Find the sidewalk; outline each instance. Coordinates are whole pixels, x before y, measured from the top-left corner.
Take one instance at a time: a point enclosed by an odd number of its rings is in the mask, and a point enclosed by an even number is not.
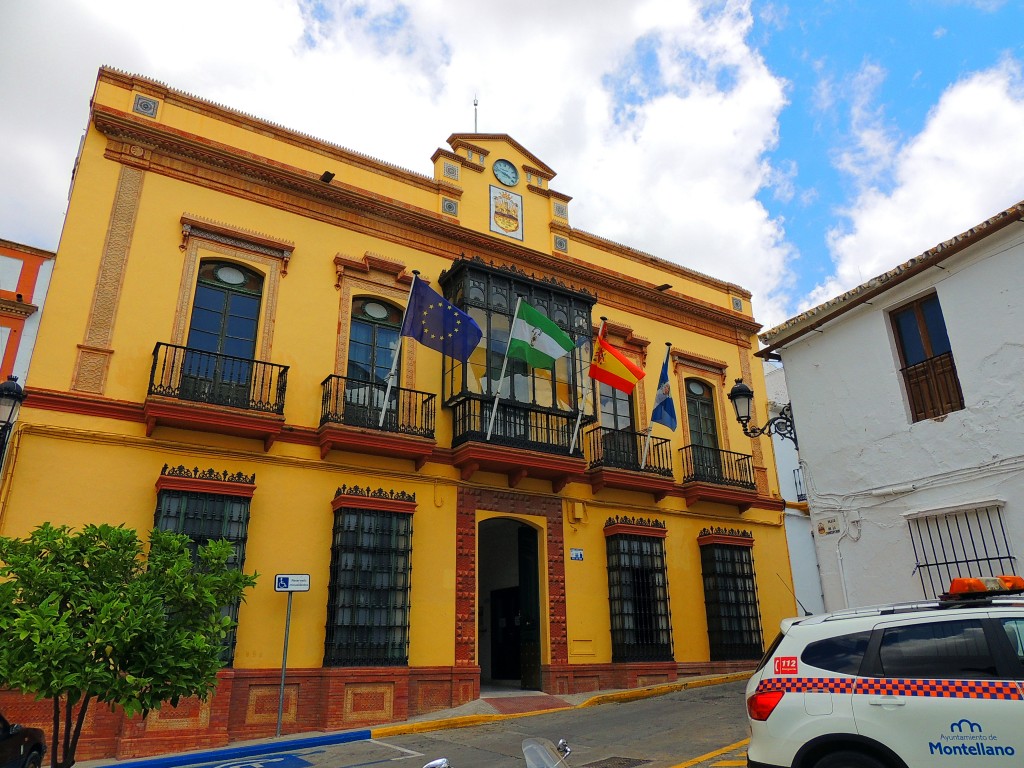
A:
[[[458,707],[418,715],[401,722],[367,728],[327,733],[313,732],[234,743],[222,748],[165,755],[123,761],[109,760],[77,761],[76,768],[99,768],[104,765],[120,768],[167,768],[219,761],[234,761],[248,757],[406,734],[472,726],[497,720],[524,717],[558,709],[581,708],[658,696],[681,690],[744,680],[750,676],[750,671],[687,677],[674,682],[640,688],[613,690],[554,696],[543,692],[484,686],[478,699]]]

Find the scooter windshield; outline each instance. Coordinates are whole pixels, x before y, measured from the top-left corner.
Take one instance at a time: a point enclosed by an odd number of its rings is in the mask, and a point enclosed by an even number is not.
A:
[[[562,760],[555,746],[549,739],[528,738],[522,742],[522,749],[526,764],[526,768],[555,768]]]

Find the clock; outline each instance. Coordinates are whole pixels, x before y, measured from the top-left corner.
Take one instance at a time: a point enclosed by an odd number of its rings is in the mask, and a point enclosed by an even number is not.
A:
[[[493,172],[495,177],[503,184],[507,186],[514,186],[519,181],[519,173],[515,166],[509,161],[504,159],[500,159],[495,162],[493,166]]]

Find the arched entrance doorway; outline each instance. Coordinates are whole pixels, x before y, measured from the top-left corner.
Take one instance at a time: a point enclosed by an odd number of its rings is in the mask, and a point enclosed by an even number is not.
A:
[[[479,524],[477,550],[479,653],[482,685],[500,685],[532,690],[541,690],[541,655],[540,566],[537,529],[513,519],[497,518],[483,521]]]

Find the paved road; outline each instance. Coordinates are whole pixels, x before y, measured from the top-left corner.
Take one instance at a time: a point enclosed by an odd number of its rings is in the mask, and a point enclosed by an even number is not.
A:
[[[744,714],[743,681],[676,692],[657,697],[501,720],[476,726],[389,737],[273,754],[234,761],[204,764],[226,768],[371,768],[419,768],[437,757],[447,757],[454,768],[525,768],[520,745],[524,738],[566,739],[573,749],[566,768],[682,768],[744,766],[748,731]]]

